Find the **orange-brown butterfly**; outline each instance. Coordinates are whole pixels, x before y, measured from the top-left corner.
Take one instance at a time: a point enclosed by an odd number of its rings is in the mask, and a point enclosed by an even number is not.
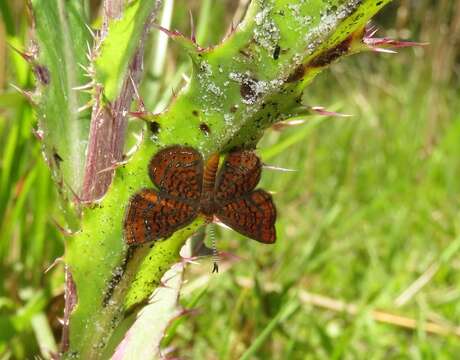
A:
[[[219,155],[215,154],[208,160],[206,166],[200,153],[191,147],[173,146],[159,151],[151,160],[148,169],[150,177],[157,189],[143,189],[134,195],[129,202],[124,224],[126,242],[130,245],[143,243],[169,237],[178,229],[188,225],[199,215],[204,216],[208,222],[212,222],[214,215],[222,222],[236,231],[248,237],[263,243],[274,243],[276,239],[275,225],[276,217],[276,209],[270,194],[261,189],[254,190],[260,179],[262,165],[260,159],[251,151],[236,151],[229,153],[219,171]]]

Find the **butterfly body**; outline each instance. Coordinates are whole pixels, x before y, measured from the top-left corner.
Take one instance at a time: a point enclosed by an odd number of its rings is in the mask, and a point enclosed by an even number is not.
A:
[[[276,220],[276,210],[270,195],[262,189],[254,190],[260,179],[261,173],[261,160],[251,151],[237,151],[229,153],[219,170],[219,155],[215,154],[210,157],[205,166],[201,154],[191,147],[172,146],[158,152],[152,159],[149,165],[149,176],[158,189],[144,189],[134,195],[129,202],[124,223],[125,239],[128,244],[137,244],[169,237],[178,229],[188,225],[198,216],[204,217],[207,222],[212,222],[215,216],[222,222],[242,234],[260,242],[269,243],[275,242],[276,236],[274,225]]]
[[[216,174],[218,169],[219,161],[219,154],[214,154],[209,159],[204,170],[203,179],[202,195],[200,201],[200,208],[199,210],[200,214],[204,216],[208,222],[211,222],[216,211],[218,206],[215,202],[214,198],[215,188],[215,182]]]

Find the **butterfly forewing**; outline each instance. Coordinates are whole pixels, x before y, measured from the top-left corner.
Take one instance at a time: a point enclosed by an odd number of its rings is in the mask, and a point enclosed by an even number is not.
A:
[[[274,243],[276,239],[275,223],[276,219],[276,210],[271,195],[262,189],[258,189],[239,198],[229,201],[217,210],[216,214],[220,221],[242,234],[248,237],[263,243]]]
[[[252,191],[257,185],[260,179],[261,173],[261,161],[254,152],[246,151],[236,151],[229,154],[226,158],[224,163],[217,176],[215,191],[215,197],[216,201],[224,203],[240,197]]]
[[[127,210],[124,226],[125,232],[125,240],[129,245],[138,244],[169,237],[178,229],[187,225],[192,222],[197,215],[197,208],[185,202],[162,195],[151,189],[144,189],[137,193],[132,197]]]
[[[201,155],[195,149],[188,147],[173,146],[159,151],[152,159],[149,165],[149,174],[152,181],[159,189],[161,193],[165,193],[172,197],[186,199],[192,202],[199,200],[202,192],[203,172],[203,160]]]

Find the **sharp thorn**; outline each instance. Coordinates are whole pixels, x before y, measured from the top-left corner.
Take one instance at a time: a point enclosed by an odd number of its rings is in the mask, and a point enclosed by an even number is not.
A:
[[[14,51],[18,54],[26,61],[29,63],[33,63],[34,61],[34,56],[30,53],[24,51],[20,51],[20,50],[14,47],[14,46],[7,42],[7,45]]]
[[[296,120],[291,120],[283,121],[282,124],[289,126],[295,126],[304,124],[306,120],[304,119],[298,119]]]
[[[350,117],[353,115],[329,111],[324,108],[325,107],[319,106],[312,106],[307,108],[311,109],[310,110],[315,112],[319,114],[319,115],[328,116],[348,117]]]
[[[85,26],[90,33],[93,39],[96,40],[96,37],[94,32],[91,27],[87,24],[85,22]]]
[[[17,91],[27,99],[32,105],[36,106],[38,104],[34,101],[32,93],[29,91],[24,90],[12,83],[8,84],[14,89]]]
[[[92,108],[93,105],[93,101],[92,100],[90,101],[84,105],[78,108],[77,111],[79,113],[91,108]]]
[[[128,115],[132,117],[138,118],[142,120],[148,121],[147,118],[154,115],[152,112],[144,111],[135,111],[133,112],[128,112]]]
[[[365,37],[372,38],[378,31],[378,30],[377,26],[373,25],[372,25],[368,27],[367,27],[365,31]]]
[[[75,233],[71,231],[70,230],[65,228],[61,225],[53,218],[51,218],[52,223],[56,226],[60,233],[65,236],[73,236]]]
[[[397,51],[396,51],[389,49],[375,47],[371,47],[371,50],[375,52],[384,53],[393,54],[397,54]]]
[[[376,52],[389,53],[397,53],[393,49],[408,47],[421,46],[425,46],[429,43],[423,43],[407,41],[403,41],[387,38],[374,38],[374,36],[378,30],[375,26],[369,26],[365,28],[364,33],[362,40],[363,44],[371,50]]]
[[[85,55],[87,55],[87,59],[90,61],[92,61],[92,50],[88,41],[86,41],[87,50],[88,50],[87,54]]]
[[[86,203],[91,203],[91,201],[84,201],[74,190],[64,179],[64,183],[67,187],[74,197],[74,199],[72,200],[76,201],[77,204]]]
[[[162,26],[155,23],[152,23],[152,27],[153,27],[163,32],[167,35],[171,37],[183,36],[180,32],[176,31],[171,31],[163,27]]]
[[[57,258],[45,269],[44,274],[46,274],[47,273],[59,263],[64,262],[64,260],[62,256]]]
[[[296,172],[299,170],[293,169],[292,169],[280,167],[264,164],[263,163],[263,168],[265,169],[277,171],[286,172]]]
[[[139,107],[141,112],[145,112],[145,106],[144,102],[141,97],[139,93],[138,88],[132,76],[131,72],[130,71],[129,76],[130,80],[133,88],[133,90],[139,103]]]
[[[123,157],[124,159],[128,159],[135,153],[139,150],[140,147],[143,139],[144,137],[144,130],[143,130],[138,134],[134,134],[134,135],[136,138],[136,144],[129,149]]]
[[[289,127],[296,126],[304,124],[306,120],[304,119],[299,119],[295,120],[291,120],[281,121],[272,125],[272,129],[276,131],[281,131]]]
[[[72,87],[72,90],[76,90],[79,91],[83,90],[92,89],[94,86],[94,81],[92,81],[80,86]]]
[[[78,63],[78,66],[82,68],[87,74],[90,74],[90,70],[89,68],[85,66],[80,63]]]
[[[78,66],[82,68],[85,72],[85,74],[84,75],[91,78],[94,78],[94,72],[92,68],[91,67],[87,67],[83,65],[80,63],[78,63]]]
[[[120,161],[122,162],[117,162],[113,164],[108,167],[98,171],[97,174],[99,174],[110,171],[117,169],[119,167],[127,164],[127,161]]]
[[[226,225],[222,222],[218,218],[214,217],[213,222],[217,225],[225,229],[230,230],[232,229],[230,227]]]
[[[191,10],[189,10],[190,23],[191,29],[191,39],[194,44],[196,44],[196,35],[194,22],[193,15]]]

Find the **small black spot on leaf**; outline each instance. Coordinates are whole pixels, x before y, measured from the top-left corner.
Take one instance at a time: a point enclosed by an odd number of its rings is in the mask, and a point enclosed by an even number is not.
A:
[[[41,84],[45,85],[49,85],[50,81],[50,75],[49,71],[45,66],[39,65],[35,65],[34,68],[34,72],[37,79]]]
[[[53,156],[54,160],[58,163],[63,161],[63,159],[58,153],[54,151]]]
[[[210,134],[211,130],[209,126],[205,123],[201,123],[200,126],[199,125],[201,131],[207,136]]]
[[[160,124],[158,122],[154,121],[153,122],[149,122],[149,127],[150,131],[154,134],[158,134],[160,130]]]
[[[244,50],[240,49],[242,50],[239,50],[239,53],[243,55],[244,57],[249,58],[250,58],[250,54],[249,54]]]
[[[247,77],[242,80],[242,82],[240,88],[240,93],[243,99],[248,102],[250,103],[254,103],[256,101],[257,97],[257,80],[253,78]]]
[[[58,153],[55,147],[54,149],[53,147],[52,154],[55,166],[59,169],[60,168],[60,164],[63,160],[63,159]]]
[[[277,60],[279,57],[281,49],[279,45],[277,45],[274,50],[273,56],[274,60]]]

